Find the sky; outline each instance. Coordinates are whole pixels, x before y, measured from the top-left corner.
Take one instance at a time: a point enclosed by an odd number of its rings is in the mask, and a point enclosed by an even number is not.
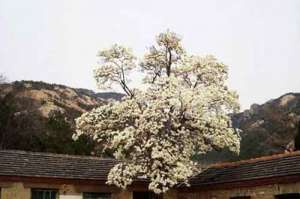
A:
[[[170,29],[183,37],[183,44],[189,53],[200,55],[213,54],[221,61],[229,66],[229,86],[238,92],[242,109],[248,109],[251,104],[256,103],[260,104],[289,92],[300,92],[300,0],[171,0],[39,0],[0,0],[0,73],[4,73],[10,81],[19,80],[34,80],[69,85],[67,86],[92,89],[98,92],[92,71],[97,64],[98,59],[96,55],[100,49],[106,48],[115,43],[119,43],[132,48],[138,56],[142,56],[149,46],[153,44],[156,34]],[[138,79],[139,74],[135,74],[134,79]],[[137,81],[132,84],[138,85]]]

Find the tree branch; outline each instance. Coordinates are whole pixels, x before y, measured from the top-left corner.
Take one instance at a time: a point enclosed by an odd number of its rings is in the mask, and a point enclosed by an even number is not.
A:
[[[171,73],[172,58],[172,56],[171,49],[168,47],[166,47],[166,59],[167,63],[166,70],[167,76],[169,77]]]

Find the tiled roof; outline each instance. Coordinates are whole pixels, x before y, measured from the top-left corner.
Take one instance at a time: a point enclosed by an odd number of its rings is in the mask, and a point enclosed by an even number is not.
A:
[[[239,182],[272,178],[291,176],[300,176],[300,151],[296,152],[269,156],[253,159],[237,162],[230,163],[226,163],[213,165],[199,174],[191,178],[190,181],[191,186],[200,186]]]
[[[10,150],[0,150],[0,176],[38,177],[67,179],[76,180],[89,180],[106,181],[108,172],[117,162],[116,160],[107,158],[101,158],[85,156],[75,156],[46,153],[29,152]],[[300,176],[300,152],[294,152],[292,153],[285,154],[263,157],[239,162],[227,163],[213,165],[190,179],[190,185],[196,187],[201,186],[240,182],[277,177],[296,176]]]
[[[109,159],[85,156],[77,156],[63,155],[47,153],[27,152],[23,151],[7,150],[0,150],[0,176],[15,176],[38,177],[72,179],[81,179],[106,181],[108,172],[117,162],[117,161],[113,159]]]

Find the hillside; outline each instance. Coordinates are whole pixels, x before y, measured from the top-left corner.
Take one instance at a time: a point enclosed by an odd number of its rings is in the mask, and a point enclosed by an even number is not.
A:
[[[0,84],[0,149],[18,149],[35,151],[76,154],[88,154],[98,151],[93,141],[86,137],[82,137],[78,141],[74,142],[71,138],[74,131],[74,119],[82,113],[107,102],[107,100],[120,100],[123,95],[119,93],[96,93],[90,90],[84,89],[76,89],[61,85],[30,81],[19,81],[9,84]],[[211,152],[208,156],[200,157],[201,160],[211,162],[242,159],[277,153],[284,151],[288,145],[291,146],[296,133],[296,124],[300,119],[300,93],[288,93],[276,99],[271,100],[261,105],[253,104],[250,109],[232,116],[234,126],[242,130],[241,137],[242,137],[240,158],[234,155],[225,150],[221,152]]]
[[[267,155],[281,152],[293,147],[293,143],[297,130],[297,125],[300,120],[300,93],[288,93],[276,99],[273,99],[261,105],[253,104],[250,109],[233,116],[233,124],[237,127],[244,131],[241,134],[242,139],[241,144],[241,152],[240,157],[244,159],[246,158],[255,157],[263,155]]]
[[[75,143],[71,138],[74,131],[74,119],[79,116],[84,112],[90,110],[99,105],[104,104],[107,100],[114,99],[120,100],[123,94],[115,93],[95,93],[92,91],[84,89],[76,89],[61,85],[30,81],[19,81],[9,84],[0,84],[0,149],[17,149],[60,153],[79,154],[90,154],[94,149],[94,143],[84,136]]]
[[[199,160],[208,164],[221,161],[231,161],[251,158],[278,153],[281,153],[287,150],[293,150],[294,141],[297,131],[297,125],[300,120],[300,93],[288,93],[278,98],[270,100],[262,105],[254,104],[249,109],[237,114],[232,115],[233,126],[242,130],[241,134],[241,146],[239,157],[226,150],[220,151],[213,151],[205,155],[197,157]]]

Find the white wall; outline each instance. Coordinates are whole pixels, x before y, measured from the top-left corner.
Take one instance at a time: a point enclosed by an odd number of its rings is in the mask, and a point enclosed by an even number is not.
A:
[[[84,197],[81,195],[59,195],[59,199],[81,199]]]

